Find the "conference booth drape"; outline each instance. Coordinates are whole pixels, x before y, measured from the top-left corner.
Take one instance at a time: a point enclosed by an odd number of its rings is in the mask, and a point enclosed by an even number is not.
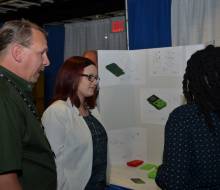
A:
[[[159,47],[164,47],[171,46],[171,0],[127,0],[128,21],[129,35],[129,49],[141,49]]]
[[[111,29],[112,25],[112,21],[116,20],[120,20],[124,21],[125,20],[124,16],[119,16],[121,17],[115,17],[88,21],[72,23],[68,23],[64,25],[65,27],[65,45],[64,52],[65,50],[64,56],[65,58],[69,57],[73,55],[82,55],[85,50],[114,50],[112,49],[119,50],[123,50],[127,49],[127,44],[126,33],[125,31],[117,32],[112,32]]]
[[[64,58],[64,33],[65,35],[64,26],[62,25],[46,25],[45,28],[48,34],[48,56],[50,60],[50,66],[45,68],[45,106],[47,107],[50,101],[52,96],[55,79],[57,72],[61,64],[63,64]]]
[[[178,46],[194,44],[198,44],[202,43],[207,45],[211,43],[217,45],[215,46],[220,46],[220,32],[219,28],[220,12],[220,0],[213,0],[209,1],[205,0],[172,0],[171,15],[172,37],[172,46]]]

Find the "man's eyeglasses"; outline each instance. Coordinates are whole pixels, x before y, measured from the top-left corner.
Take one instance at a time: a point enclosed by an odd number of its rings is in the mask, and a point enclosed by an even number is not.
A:
[[[88,81],[93,82],[96,80],[96,82],[99,82],[100,78],[97,76],[95,76],[91,74],[83,74],[79,75],[82,76],[87,77]]]

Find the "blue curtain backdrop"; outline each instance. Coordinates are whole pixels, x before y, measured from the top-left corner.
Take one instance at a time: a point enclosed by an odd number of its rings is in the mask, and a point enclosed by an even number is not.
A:
[[[171,0],[127,0],[128,16],[129,38],[129,49],[140,49],[160,47],[166,47],[171,46]]]
[[[63,25],[46,25],[45,28],[48,34],[48,56],[50,60],[50,66],[45,68],[45,104],[46,108],[48,106],[51,99],[53,93],[53,89],[56,76],[58,70],[61,64],[63,64],[64,60],[64,44],[65,30]]]

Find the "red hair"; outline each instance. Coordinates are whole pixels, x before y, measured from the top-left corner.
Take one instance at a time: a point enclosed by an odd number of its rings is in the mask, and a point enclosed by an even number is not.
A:
[[[80,100],[77,94],[78,87],[81,75],[83,72],[84,68],[90,65],[92,65],[97,66],[92,61],[87,58],[78,56],[73,56],[69,58],[68,58],[60,68],[57,74],[54,90],[54,94],[52,99],[52,103],[53,102],[57,100],[62,100],[66,101],[68,97],[70,98],[72,105],[75,105],[78,109],[80,105]],[[96,105],[96,101],[98,93],[98,89],[96,89],[96,94],[95,92],[93,96],[85,98],[85,102],[87,106],[91,109],[95,107]]]

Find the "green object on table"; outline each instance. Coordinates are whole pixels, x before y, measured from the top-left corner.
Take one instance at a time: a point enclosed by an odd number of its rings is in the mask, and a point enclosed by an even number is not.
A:
[[[148,173],[148,178],[153,179],[157,178],[156,177],[157,172],[157,168],[154,168],[153,170]]]
[[[148,175],[147,173],[148,178],[153,179],[157,178],[156,177],[158,166],[154,164],[148,163],[145,164],[140,167],[140,169],[148,171]]]
[[[157,168],[157,165],[148,163],[145,164],[140,167],[140,169],[144,170],[148,170],[146,171],[153,169],[153,168]]]

